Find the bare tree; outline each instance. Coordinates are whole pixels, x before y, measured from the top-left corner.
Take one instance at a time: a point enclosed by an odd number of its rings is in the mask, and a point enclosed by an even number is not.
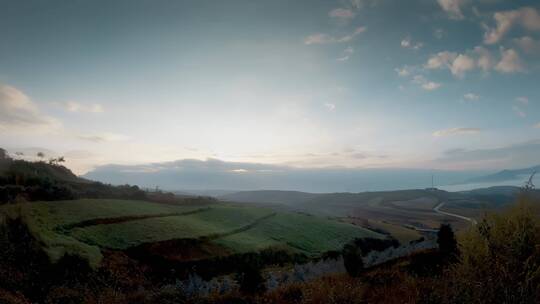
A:
[[[535,176],[537,172],[535,171],[533,171],[528,180],[523,187],[523,190],[527,191],[536,189],[535,188],[535,186],[533,182],[534,176]]]

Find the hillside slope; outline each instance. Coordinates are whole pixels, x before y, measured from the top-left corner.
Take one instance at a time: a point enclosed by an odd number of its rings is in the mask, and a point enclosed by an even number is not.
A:
[[[301,203],[306,202],[312,200],[321,195],[322,194],[316,194],[304,192],[294,191],[266,190],[262,190],[258,191],[243,191],[230,194],[223,195],[218,198],[227,201],[231,201],[247,203],[264,203],[279,204],[292,205]]]
[[[470,183],[479,183],[500,182],[511,181],[519,179],[523,179],[524,182],[533,172],[540,172],[540,165],[535,166],[526,168],[509,170],[508,169],[497,172],[493,174],[478,177],[469,179],[465,182]]]
[[[78,177],[67,168],[61,165],[42,162],[31,162],[23,160],[16,160],[8,158],[4,158],[0,160],[0,204],[18,201],[57,200],[62,200],[78,198],[118,198],[141,199],[146,197],[146,193],[136,186],[112,186]]]

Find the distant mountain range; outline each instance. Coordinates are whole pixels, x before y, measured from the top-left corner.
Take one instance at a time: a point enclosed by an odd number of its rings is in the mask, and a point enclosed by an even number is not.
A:
[[[124,184],[134,184],[144,187],[153,188],[157,186],[165,190],[192,193],[216,189],[221,189],[214,194],[230,191],[267,190],[273,189],[319,193],[340,192],[378,191],[408,189],[423,189],[431,186],[432,175],[435,175],[435,185],[443,185],[454,184],[472,177],[487,173],[483,171],[454,171],[400,168],[301,168],[279,165],[233,162],[227,162],[215,159],[201,160],[186,159],[177,161],[136,165],[107,165],[99,167],[83,176],[87,178],[117,185]]]
[[[519,169],[509,170],[503,170],[492,174],[468,179],[465,183],[487,183],[500,182],[522,180],[524,183],[530,175],[534,172],[540,172],[540,165],[531,167]]]

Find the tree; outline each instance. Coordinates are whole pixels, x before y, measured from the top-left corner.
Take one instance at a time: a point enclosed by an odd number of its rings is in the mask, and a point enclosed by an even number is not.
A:
[[[1,148],[0,149],[0,159],[7,159],[8,157],[8,155],[5,149]]]
[[[362,251],[359,246],[357,246],[353,241],[344,245],[342,254],[344,261],[344,265],[348,274],[353,277],[358,277],[361,273],[364,267],[362,257]]]
[[[266,287],[265,285],[265,281],[261,274],[260,268],[256,266],[249,262],[248,265],[244,266],[241,272],[238,276],[237,279],[239,283],[240,287],[240,291],[244,293],[251,294],[257,293],[265,291]]]
[[[443,255],[448,256],[452,256],[457,254],[457,244],[453,230],[450,224],[441,224],[441,225],[437,234],[438,237],[437,242],[439,246],[439,250]]]
[[[46,155],[42,152],[39,152],[35,155],[38,155],[36,156],[42,160],[45,156]]]

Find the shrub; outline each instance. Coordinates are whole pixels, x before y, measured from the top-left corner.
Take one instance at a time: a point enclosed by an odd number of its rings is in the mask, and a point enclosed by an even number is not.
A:
[[[458,263],[452,269],[454,291],[450,293],[452,302],[469,303],[540,303],[540,224],[538,215],[532,205],[528,196],[522,194],[517,205],[507,212],[502,214],[489,214],[473,228],[463,236],[460,242],[461,255]]]

